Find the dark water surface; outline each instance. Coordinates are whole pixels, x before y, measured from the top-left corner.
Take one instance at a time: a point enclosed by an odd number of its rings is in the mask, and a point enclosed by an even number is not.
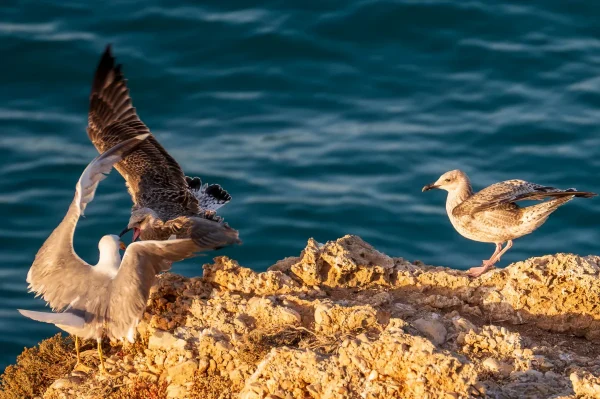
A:
[[[588,1],[359,1],[190,2],[142,1],[2,1],[0,8],[0,242],[0,370],[22,350],[55,333],[57,328],[20,317],[15,308],[43,309],[43,303],[26,292],[25,276],[37,250],[63,216],[72,198],[74,186],[84,167],[97,153],[86,136],[87,98],[94,68],[105,45],[110,42],[125,71],[139,115],[188,173],[223,185],[235,199],[220,212],[240,232],[245,245],[220,251],[245,265],[261,271],[285,256],[297,255],[311,236],[322,242],[355,233],[388,254],[461,269],[474,266],[491,254],[494,245],[471,242],[457,235],[446,218],[443,192],[421,193],[421,187],[449,169],[461,168],[471,176],[475,189],[513,177],[550,185],[600,191],[600,138],[598,124],[600,120],[600,3]],[[600,200],[575,200],[559,210],[536,233],[518,240],[501,264],[554,252],[598,253]],[[131,203],[118,172],[102,183],[76,234],[76,251],[89,262],[97,262],[97,243],[101,235],[120,232],[127,220]],[[201,264],[218,253],[210,253],[205,259],[176,265],[175,271],[189,276],[201,274]]]

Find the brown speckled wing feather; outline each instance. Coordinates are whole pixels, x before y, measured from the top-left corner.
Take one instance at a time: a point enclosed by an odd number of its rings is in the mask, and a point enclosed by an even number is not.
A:
[[[589,197],[596,195],[593,193],[576,191],[575,189],[562,190],[553,187],[545,186],[520,180],[509,180],[494,184],[484,189],[470,197],[453,210],[453,215],[457,217],[461,216],[470,215],[489,210],[501,210],[520,209],[514,202],[526,200],[543,200],[547,198],[568,197],[566,196]]]
[[[116,168],[126,181],[135,206],[151,208],[165,216],[183,214],[193,215],[199,212],[198,200],[190,191],[184,174],[180,166],[151,135],[139,148],[122,161],[117,164]],[[90,105],[88,117],[88,136],[99,152],[103,152],[122,141],[142,133],[150,133],[149,129],[139,118],[133,105],[120,65],[115,65],[115,60],[108,45],[97,68],[94,79],[90,96]]]
[[[242,243],[239,239],[237,230],[231,228],[225,223],[197,217],[184,217],[182,216],[164,223],[161,230],[169,232],[169,235],[174,235],[178,238],[190,238],[203,250],[218,249],[227,246]]]
[[[466,215],[470,215],[493,208],[501,204],[505,204],[524,199],[523,197],[531,194],[546,187],[521,180],[509,180],[491,185],[484,189],[476,193],[459,205],[453,211],[453,215],[457,217]]]
[[[523,209],[514,203],[499,204],[493,208],[487,209],[473,214],[473,217],[477,219],[481,223],[485,224],[491,227],[496,227],[513,226],[519,224],[523,214]]]

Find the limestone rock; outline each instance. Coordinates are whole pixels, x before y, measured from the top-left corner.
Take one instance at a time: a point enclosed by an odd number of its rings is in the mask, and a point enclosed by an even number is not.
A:
[[[488,357],[482,363],[483,367],[484,367],[491,372],[499,375],[506,378],[514,371],[514,367],[504,362],[498,360],[494,358]]]
[[[441,322],[437,320],[420,318],[414,321],[413,324],[417,329],[423,333],[433,341],[436,345],[440,345],[444,343],[446,339],[447,331],[445,327]]]
[[[92,371],[70,373],[63,366],[73,363],[72,342],[44,341],[39,348],[27,349],[16,367],[8,367],[2,379],[2,389],[14,397],[74,398],[131,397],[134,389],[136,397],[277,399],[336,398],[394,399],[399,398],[599,398],[600,346],[588,341],[600,341],[600,308],[597,301],[600,291],[600,257],[562,254],[533,258],[493,271],[477,279],[469,279],[464,272],[385,256],[357,237],[349,235],[322,245],[311,239],[300,256],[286,258],[260,274],[224,257],[216,258],[214,264],[204,265],[205,277],[187,278],[170,273],[159,275],[138,330],[140,337],[134,345],[105,344],[107,364],[113,375],[99,376],[94,348],[82,354],[82,360]],[[55,374],[57,378],[23,392],[24,381]]]
[[[161,330],[156,330],[153,335],[149,339],[148,348],[151,350],[161,349],[166,350],[170,349],[176,346],[176,342],[180,347],[181,345],[185,346],[185,341],[177,339],[174,335],[169,332]]]
[[[321,285],[343,287],[351,287],[366,286],[374,284],[384,284],[389,281],[394,262],[391,258],[377,251],[358,237],[354,236],[346,236],[334,242],[329,242],[320,247],[313,239],[309,240],[308,245],[302,253],[300,261],[290,267],[290,271],[307,285]]]
[[[573,389],[578,397],[593,398],[600,398],[600,377],[592,375],[590,372],[580,370],[572,373],[571,372],[570,379],[573,385]]]
[[[281,292],[282,293],[291,292],[298,288],[297,283],[287,275],[279,271],[269,271],[262,273],[258,273],[248,268],[241,267],[237,262],[226,257],[217,257],[212,265],[208,264],[204,266],[204,279],[231,291],[239,291],[245,293],[252,293],[256,294]]]
[[[187,361],[171,367],[167,371],[168,375],[171,379],[172,383],[177,384],[183,384],[187,382],[191,382],[194,378],[194,374],[198,368],[198,363],[194,360],[187,360]]]

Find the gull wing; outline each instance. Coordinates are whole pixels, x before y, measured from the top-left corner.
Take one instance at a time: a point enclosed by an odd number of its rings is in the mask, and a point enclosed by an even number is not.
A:
[[[42,297],[55,310],[61,310],[70,306],[89,289],[97,288],[92,286],[95,282],[90,281],[91,266],[80,258],[75,252],[73,246],[73,237],[75,228],[80,216],[84,211],[87,205],[92,201],[99,182],[105,178],[112,168],[113,164],[120,160],[146,139],[147,135],[140,135],[123,142],[97,157],[86,167],[77,184],[74,198],[63,220],[52,233],[38,252],[27,276],[30,290]]]
[[[121,65],[117,65],[108,45],[96,69],[92,87],[88,117],[88,136],[98,151],[102,152],[121,142],[141,133],[150,134],[149,138],[128,157],[117,163],[115,167],[124,178],[135,206],[156,209],[167,209],[174,214],[196,214],[200,211],[198,200],[194,194],[189,190],[186,178],[180,166],[158,142],[144,123],[140,119],[132,102],[126,80],[121,70]],[[160,206],[153,205],[160,201]]]
[[[458,217],[468,215],[472,215],[476,213],[501,207],[505,210],[514,209],[512,210],[521,209],[515,202],[527,200],[543,200],[547,198],[553,198],[569,196],[584,197],[590,197],[596,194],[588,192],[581,192],[574,189],[563,190],[548,186],[545,186],[521,180],[509,180],[494,184],[473,195],[453,209],[453,216]]]
[[[125,337],[132,343],[135,336],[135,328],[142,317],[148,301],[150,290],[159,272],[169,270],[172,263],[196,256],[197,251],[203,250],[190,239],[176,239],[172,240],[158,241],[152,240],[148,241],[134,242],[127,247],[119,271],[111,284],[105,318],[109,323],[110,335],[116,339]]]

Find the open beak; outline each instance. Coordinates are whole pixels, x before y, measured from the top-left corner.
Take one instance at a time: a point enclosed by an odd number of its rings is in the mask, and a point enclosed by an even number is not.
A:
[[[139,237],[141,233],[141,230],[138,228],[136,227],[132,227],[134,228],[125,228],[119,235],[120,238],[131,230],[133,230],[133,233],[132,242],[135,242]]]
[[[126,250],[126,244],[125,246],[124,242],[120,241],[120,249],[122,250]]]
[[[422,188],[422,192],[425,192],[430,190],[439,188],[439,186],[434,183],[427,185]]]
[[[141,233],[141,230],[139,228],[135,227],[133,229],[134,231],[132,239],[132,242],[135,242],[139,237]]]

